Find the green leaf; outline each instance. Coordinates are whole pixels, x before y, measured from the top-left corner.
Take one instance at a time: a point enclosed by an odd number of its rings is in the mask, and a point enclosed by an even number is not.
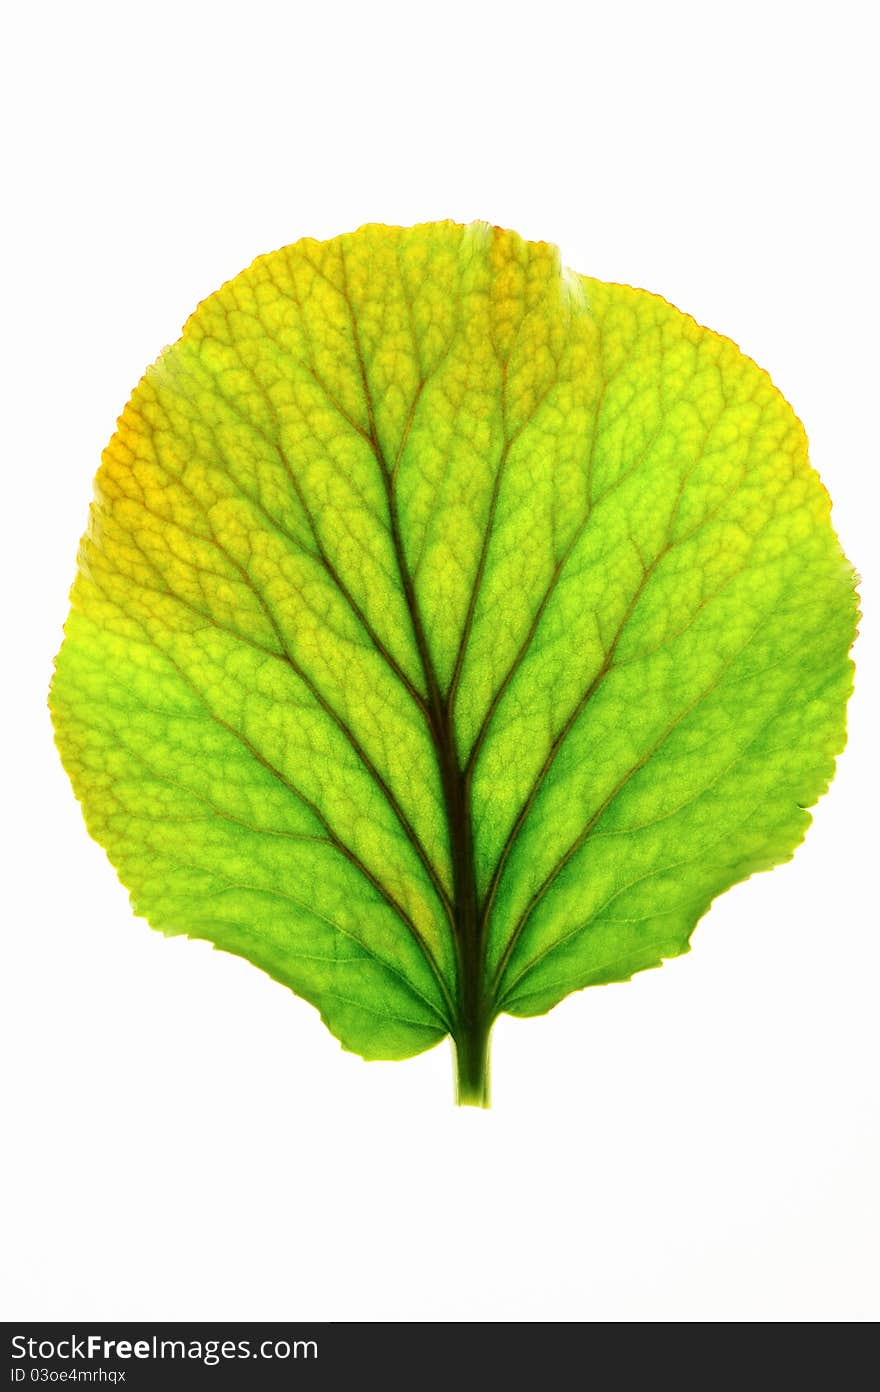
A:
[[[50,700],[60,749],[90,827],[149,923],[244,956],[315,1005],[342,1045],[368,1058],[407,1058],[451,1034],[457,1047],[460,1101],[486,1101],[488,1034],[497,1014],[534,1015],[584,986],[619,980],[685,951],[694,926],[720,891],[791,856],[842,747],[856,612],[853,578],[830,525],[828,497],[808,463],[804,430],[766,375],[732,345],[653,295],[563,272],[555,248],[488,227],[438,223],[406,230],[373,226],[323,244],[308,240],[261,258],[202,305],[137,388],[104,455]]]

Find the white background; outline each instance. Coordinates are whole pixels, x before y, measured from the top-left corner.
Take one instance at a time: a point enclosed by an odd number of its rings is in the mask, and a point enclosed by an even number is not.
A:
[[[874,51],[863,4],[479,4],[125,4],[18,5],[6,33],[3,334],[4,857],[5,1287],[0,1313],[8,1318],[273,1318],[628,1321],[867,1320],[879,1315],[877,851],[877,265]],[[101,850],[89,840],[53,747],[44,700],[99,452],[137,378],[200,299],[262,252],[304,235],[329,236],[371,220],[402,223],[442,217],[485,219],[561,245],[564,262],[587,274],[652,288],[735,340],[770,372],[805,421],[843,543],[864,577],[858,684],[840,773],[795,861],[729,892],[697,930],[691,955],[623,985],[588,991],[535,1022],[501,1021],[495,1033],[494,1111],[454,1110],[447,1047],[405,1064],[368,1064],[341,1052],[312,1009],[245,963],[183,940],[166,941],[135,918]]]

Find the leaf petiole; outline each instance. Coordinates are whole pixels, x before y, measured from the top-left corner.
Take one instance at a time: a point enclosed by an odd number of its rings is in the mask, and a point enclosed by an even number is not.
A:
[[[492,1022],[480,1021],[463,1031],[453,1042],[456,1071],[456,1103],[461,1106],[473,1106],[485,1108],[490,1107],[490,1045]]]

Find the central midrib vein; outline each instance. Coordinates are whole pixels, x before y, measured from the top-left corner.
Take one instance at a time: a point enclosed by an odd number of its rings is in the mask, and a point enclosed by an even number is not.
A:
[[[399,574],[427,689],[428,703],[427,718],[437,758],[448,829],[453,881],[453,935],[459,975],[457,1031],[467,1034],[478,1032],[482,1024],[482,938],[474,863],[473,834],[470,800],[470,781],[458,762],[451,699],[442,694],[421,617],[420,609],[404,551],[392,481],[385,472],[392,541]],[[377,439],[374,446],[381,462],[382,455]]]
[[[349,296],[344,253],[341,259],[345,298],[350,318],[353,341],[368,419],[367,436],[383,481],[388,510],[393,551],[427,691],[426,718],[437,758],[448,830],[453,882],[452,936],[458,970],[457,1015],[452,1024],[456,1044],[477,1039],[488,1023],[484,1018],[483,989],[483,943],[475,873],[469,775],[459,765],[455,739],[453,711],[454,688],[444,697],[429,647],[402,538],[395,495],[396,469],[403,442],[392,471],[380,442],[356,314]],[[421,381],[415,396],[417,401],[425,384]]]

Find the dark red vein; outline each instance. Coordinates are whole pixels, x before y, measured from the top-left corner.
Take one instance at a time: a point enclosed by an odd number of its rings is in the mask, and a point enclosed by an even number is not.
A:
[[[490,881],[482,909],[483,924],[487,926],[494,902],[507,861],[521,829],[566,738],[582,712],[606,678],[611,668],[616,651],[634,610],[651,576],[665,553],[661,551],[643,572],[642,577],[627,606],[612,641],[598,670],[554,738],[529,792],[508,834]]]
[[[323,829],[335,850],[347,860],[373,887],[409,931],[420,948],[452,1015],[454,1011],[443,974],[426,940],[407,911],[361,858],[341,839],[316,803],[295,784],[252,743],[244,733],[222,717],[209,705],[204,695],[168,650],[161,647],[162,656],[173,668],[182,682],[192,693],[204,708],[212,721],[248,750],[257,763],[262,767],[305,807]],[[117,601],[93,576],[96,586],[110,603],[116,605]],[[146,641],[152,646],[156,645],[153,637],[144,630]]]
[[[319,819],[332,838],[336,849],[357,865],[392,907],[399,908],[398,904],[366,865],[353,855],[330,827],[314,803],[258,754],[255,747],[239,732],[208,706],[202,695],[167,651],[163,650],[167,659],[221,727],[236,735],[263,764],[280,778],[284,783]],[[382,791],[447,911],[451,912],[445,888],[439,880],[415,830],[411,827],[390,788],[356,741],[350,740],[353,750]],[[246,586],[261,606],[281,645],[281,651],[272,655],[287,663],[322,707],[329,718],[334,719],[344,735],[348,729],[328,704],[322,702],[315,689],[288,651],[281,631],[270,608],[241,565],[219,542],[212,532],[213,543],[238,573]],[[423,937],[410,917],[400,908],[400,916],[418,942],[439,980],[442,974]],[[210,544],[210,538],[198,538]],[[186,485],[181,484],[185,491],[190,492]]]
[[[222,392],[214,379],[214,389],[227,408],[248,428],[253,430],[276,454],[294,490],[315,542],[317,553],[315,557],[360,623],[380,655],[407,691],[424,715],[427,711],[424,698],[374,628],[363,609],[330,559],[322,540],[313,515],[299,480],[281,443],[282,431],[277,409],[268,392],[249,366],[247,371],[266,404],[276,423],[277,440],[260,428],[256,421],[243,415],[229,397]],[[236,484],[242,493],[291,544],[296,545],[303,555],[312,556],[302,545],[266,508],[262,501],[242,487],[236,478]],[[299,418],[318,444],[322,443],[315,434],[303,413]],[[341,411],[346,420],[370,443],[369,438]],[[216,446],[221,453],[216,433],[211,431]]]
[[[506,838],[491,878],[481,912],[482,931],[487,932],[489,919],[506,864],[521,829],[567,736],[589,702],[611,671],[617,649],[638,603],[658,565],[678,543],[667,540],[647,566],[643,568],[642,576],[624,612],[610,645],[596,674],[554,738],[529,792]],[[707,430],[702,445],[689,469],[683,473],[679,483],[666,531],[668,539],[675,524],[687,484],[704,456],[717,421]]]
[[[451,916],[452,909],[446,889],[414,828],[411,824],[390,785],[380,772],[346,721],[338,713],[298,661],[293,657],[273,610],[253,581],[245,567],[221,541],[211,525],[210,518],[204,513],[210,532],[213,545],[225,557],[262,609],[279,642],[281,654],[309,691],[315,701],[337,727],[385,797],[389,806],[426,873],[445,911]],[[201,503],[186,483],[176,475],[180,486],[192,499],[201,511]],[[165,468],[159,456],[159,447],[154,435],[153,441],[159,463]]]
[[[657,742],[619,781],[563,856],[532,896],[517,925],[516,936],[520,937],[537,904],[572,857],[587,841],[628,782],[654,756],[665,741],[718,686],[722,677],[746,650],[760,626],[760,621],[749,635],[746,643],[724,663],[718,676],[666,729]],[[660,817],[636,827],[623,828],[620,832],[599,835],[630,834],[673,817],[705,796],[737,766],[785,709],[791,692],[798,689],[801,680],[799,676],[785,691],[751,737],[732,759],[701,788],[688,799]],[[642,881],[661,872],[656,866],[617,890],[586,920],[541,950],[524,966],[498,999],[500,1010],[522,980],[546,957],[591,926],[617,898]],[[494,986],[501,987],[504,970],[511,957],[515,943],[509,943],[494,975]],[[730,828],[726,827],[718,839],[709,843],[709,847],[730,836]],[[743,679],[754,680],[756,674],[750,671]],[[692,858],[675,863],[679,866],[691,863]],[[744,825],[751,813],[734,825]],[[704,855],[707,847],[703,847],[699,855]],[[675,866],[667,866],[660,869],[669,870]]]
[[[595,826],[613,802],[636,774],[654,757],[674,731],[712,691],[717,683],[717,678],[705,691],[701,692],[689,706],[672,720],[658,738],[626,772],[612,789],[581,831],[532,894],[509,936],[493,977],[492,988],[494,998],[498,999],[498,990],[507,966],[531,916],[549,889],[573,857],[590,837]]]

